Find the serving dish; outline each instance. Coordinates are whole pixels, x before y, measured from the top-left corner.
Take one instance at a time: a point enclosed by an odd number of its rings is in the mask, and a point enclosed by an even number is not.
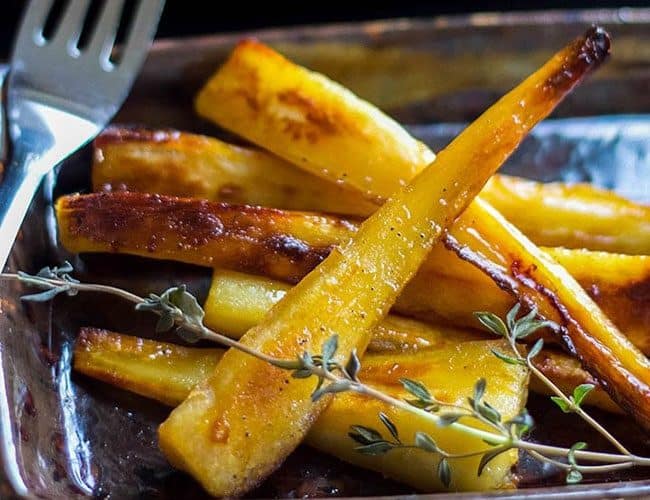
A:
[[[649,10],[550,12],[526,15],[481,15],[425,21],[397,21],[261,32],[254,35],[307,66],[330,75],[396,117],[438,151],[458,130],[456,123],[469,120],[557,48],[595,21],[611,30],[616,46],[613,61],[558,109],[557,118],[580,117],[548,123],[539,128],[506,167],[509,172],[545,180],[589,180],[644,202],[650,200],[648,184],[650,146],[648,118],[642,115],[650,110]],[[70,374],[70,341],[81,323],[137,334],[152,326],[149,318],[131,313],[125,305],[90,296],[75,299],[74,308],[60,298],[52,305],[24,306],[17,301],[20,287],[2,283],[0,327],[5,394],[0,403],[6,493],[64,498],[79,496],[198,496],[203,493],[189,478],[171,470],[155,447],[155,428],[167,411],[162,407]],[[222,135],[192,115],[191,97],[242,34],[181,41],[161,41],[153,50],[137,85],[116,121],[178,128]],[[299,496],[407,494],[411,491],[374,475],[301,450],[253,496]],[[40,197],[35,201],[12,256],[11,267],[31,271],[70,257],[57,246],[50,201],[59,194],[88,189],[88,150],[83,150],[46,181]],[[186,282],[199,293],[204,283],[202,270],[171,265],[168,273],[137,259],[86,259],[75,261],[77,269],[96,280],[118,282],[135,291],[160,291],[173,282]],[[573,487],[576,494],[597,496],[648,493],[650,482],[642,481]],[[551,472],[521,468],[522,486],[558,482]],[[543,405],[538,412],[539,427],[561,441],[562,419],[544,418]],[[565,489],[529,489],[525,493],[540,495],[565,494]],[[624,422],[619,426],[645,447],[641,434]]]

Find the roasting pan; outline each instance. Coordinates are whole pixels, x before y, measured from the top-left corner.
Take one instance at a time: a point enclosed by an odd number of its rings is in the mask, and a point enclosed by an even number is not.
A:
[[[298,62],[338,80],[409,127],[413,133],[439,151],[470,120],[562,46],[596,22],[606,27],[613,36],[613,54],[610,61],[562,104],[552,118],[541,124],[508,162],[503,171],[541,180],[591,181],[642,202],[650,202],[650,8],[475,15],[417,20],[403,19],[362,23],[301,27],[156,42],[133,91],[115,122],[171,127],[228,137],[192,113],[192,96],[240,38],[250,35],[266,42]],[[20,285],[1,282],[0,291],[0,497],[77,498],[201,498],[206,495],[191,478],[170,468],[156,447],[156,428],[169,410],[153,402],[71,373],[71,344],[80,325],[100,327],[153,337],[152,319],[115,300],[98,296],[60,297],[50,304],[20,303]],[[185,281],[197,295],[206,294],[210,274],[203,269],[134,258],[68,255],[58,246],[51,202],[60,194],[89,190],[89,148],[84,148],[45,180],[16,241],[9,264],[10,268],[32,271],[70,259],[83,278],[120,285],[139,293],[156,292]],[[417,494],[409,488],[302,447],[251,497],[400,496]],[[595,498],[650,495],[650,470],[603,476],[577,486],[564,486],[559,472],[538,466],[523,456],[515,473],[522,490],[489,493],[504,496]],[[571,445],[578,435],[594,448],[604,445],[574,418],[553,410],[543,398],[530,397],[529,408],[538,423],[533,439]],[[647,453],[650,443],[647,435],[625,418],[596,413],[622,440]],[[419,497],[470,498],[479,494],[419,495]]]

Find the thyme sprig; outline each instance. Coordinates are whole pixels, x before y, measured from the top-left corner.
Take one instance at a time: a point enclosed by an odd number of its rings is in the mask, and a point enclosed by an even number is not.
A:
[[[357,452],[373,455],[387,453],[396,449],[413,448],[439,456],[437,475],[443,485],[450,486],[452,475],[450,459],[481,456],[477,472],[480,476],[487,464],[498,455],[512,449],[524,450],[537,459],[567,470],[566,483],[580,483],[584,474],[605,472],[639,466],[650,466],[650,457],[642,457],[631,453],[581,408],[581,404],[593,386],[586,384],[577,387],[570,396],[564,394],[531,362],[544,346],[540,338],[528,352],[516,342],[553,323],[539,318],[535,309],[517,320],[520,306],[516,305],[507,315],[505,322],[495,314],[487,312],[476,313],[477,318],[490,331],[507,339],[512,353],[492,352],[504,362],[520,365],[539,378],[556,394],[553,399],[562,411],[576,413],[602,434],[618,449],[620,453],[587,452],[585,442],[578,442],[569,448],[533,443],[525,440],[525,435],[535,424],[525,409],[512,419],[504,421],[498,411],[484,399],[487,384],[484,378],[477,380],[467,406],[449,404],[437,400],[425,385],[416,380],[400,379],[402,386],[409,395],[408,399],[396,398],[362,382],[358,376],[362,364],[354,350],[343,365],[337,359],[338,339],[334,335],[322,344],[320,354],[303,353],[295,359],[277,359],[209,329],[203,324],[204,312],[196,299],[184,286],[172,287],[160,295],[153,294],[144,298],[119,288],[105,285],[81,283],[70,275],[73,267],[67,262],[59,268],[44,268],[34,275],[21,272],[0,274],[1,279],[15,280],[44,291],[21,297],[28,301],[48,301],[60,294],[74,295],[82,291],[109,293],[134,303],[136,310],[153,312],[159,316],[156,331],[176,330],[186,341],[193,342],[204,339],[237,349],[279,368],[291,371],[294,378],[316,378],[317,382],[311,399],[317,401],[326,395],[348,391],[374,398],[391,406],[414,414],[440,427],[450,427],[464,434],[482,439],[490,448],[454,455],[443,449],[424,431],[416,432],[413,443],[402,442],[398,429],[385,413],[379,413],[379,420],[390,436],[386,438],[377,429],[356,425],[351,426],[348,436],[358,444]],[[484,430],[467,424],[467,420],[481,422],[490,430]],[[593,462],[597,465],[586,465],[582,462]]]
[[[537,308],[532,308],[530,312],[521,318],[516,319],[521,307],[518,302],[506,315],[506,324],[495,314],[488,312],[478,312],[474,315],[488,330],[507,339],[513,354],[512,356],[493,350],[494,355],[506,362],[518,364],[526,367],[532,375],[540,379],[556,395],[549,398],[565,413],[575,413],[579,416],[623,454],[630,454],[626,447],[581,407],[582,403],[588,394],[596,387],[592,384],[581,384],[574,388],[572,395],[567,396],[543,373],[534,365],[533,360],[541,351],[544,344],[543,339],[539,338],[527,352],[517,341],[522,340],[545,327],[558,327],[553,322],[546,320],[538,320]]]

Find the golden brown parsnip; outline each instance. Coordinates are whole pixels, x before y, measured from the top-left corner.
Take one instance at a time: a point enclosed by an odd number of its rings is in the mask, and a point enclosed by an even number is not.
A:
[[[316,110],[329,116],[336,113],[341,123],[349,123],[340,116],[355,117],[365,109],[335,86],[323,83],[323,78],[293,64],[277,54],[242,44],[206,85],[197,98],[196,105],[200,114],[268,149],[310,172],[348,185],[371,199],[378,201],[389,196],[413,170],[392,159],[380,168],[360,161],[345,161],[361,148],[363,135],[334,127],[326,134],[307,137],[303,134],[290,134],[286,125],[311,127],[308,116]],[[484,271],[529,307],[536,306],[541,313],[559,322],[561,328],[555,333],[591,373],[601,381],[611,397],[645,428],[650,428],[650,365],[646,357],[628,341],[567,272],[506,221],[486,203],[478,200],[462,214],[466,227],[471,228],[481,223],[487,230],[469,246],[458,242],[464,239],[462,227],[454,226],[445,237],[446,245]],[[599,65],[609,53],[609,38],[605,32],[594,26],[587,34],[555,57],[554,63],[565,67],[564,91],[577,82],[568,80]],[[408,164],[420,150],[405,140],[402,144],[407,150],[402,159]],[[555,88],[562,78],[553,77],[540,84],[541,93]],[[300,94],[300,102],[282,102],[280,97],[287,92]],[[506,149],[510,146],[506,134],[497,127],[497,141]],[[357,138],[348,155],[344,143],[335,140],[344,134],[347,139]],[[525,113],[513,111],[506,116],[518,127]],[[380,155],[374,155],[369,145],[364,152],[375,161]],[[525,98],[520,101],[524,108],[533,101]],[[503,257],[499,251],[507,246],[509,253]],[[334,151],[339,162],[328,161]],[[309,110],[300,104],[309,101]],[[227,101],[227,106],[213,105]]]
[[[494,207],[506,218],[538,245],[583,248],[620,253],[646,255],[650,254],[650,207],[634,203],[612,192],[596,188],[588,184],[540,183],[514,177],[494,176],[480,194],[482,198]]]
[[[516,295],[522,303],[536,306],[541,315],[557,323],[559,327],[555,333],[588,371],[599,381],[616,403],[645,427],[650,427],[650,365],[647,357],[626,338],[566,270],[546,253],[523,236],[513,225],[509,223],[493,208],[481,200],[477,200],[458,221],[446,242],[462,258],[472,263],[494,279],[500,286]],[[473,207],[477,207],[480,217],[474,212]]]
[[[513,300],[508,294],[500,290],[489,280],[472,266],[465,275],[455,274],[448,276],[420,270],[403,291],[396,304],[402,312],[410,312],[433,323],[431,330],[420,322],[411,322],[399,316],[388,316],[377,327],[370,348],[375,344],[397,345],[401,343],[423,346],[447,335],[454,336],[465,329],[444,327],[434,321],[438,316],[453,320],[459,326],[476,326],[473,312],[483,310],[494,311],[503,317],[513,305]],[[643,295],[644,284],[650,282],[650,257],[621,255],[579,250],[545,249],[547,253],[573,273],[584,288],[590,291],[604,311],[620,322],[623,331],[630,333],[629,337],[643,352],[650,352],[650,336],[647,332],[650,324],[648,297]],[[214,329],[238,338],[249,328],[260,322],[271,307],[282,298],[290,286],[277,280],[243,273],[218,269],[214,271],[210,291],[205,303],[206,323]],[[430,258],[437,257],[434,249]],[[640,290],[635,297],[634,290]]]
[[[57,199],[56,210],[60,241],[70,252],[118,252],[207,266],[240,269],[295,283],[322,261],[329,252],[333,241],[348,241],[358,228],[345,220],[315,214],[281,211],[264,207],[253,207],[138,193],[116,192],[65,196]]]
[[[65,197],[58,200],[56,207],[60,238],[63,245],[72,252],[113,251],[261,274],[295,284],[337,246],[343,245],[357,232],[358,222],[333,216],[284,211],[255,207],[242,207],[137,193],[107,193]],[[474,311],[487,310],[504,316],[516,300],[474,266],[458,258],[439,243],[433,248],[422,267],[401,293],[394,307],[395,312],[437,323],[477,327]],[[645,353],[650,353],[650,295],[644,292],[650,282],[650,257],[621,255],[577,250],[544,249],[570,272],[623,332]],[[243,334],[241,322],[247,317],[231,317],[232,330],[224,316],[218,327],[227,333]]]
[[[543,251],[563,267],[580,285],[589,296],[631,342],[645,354],[650,356],[650,295],[646,292],[650,283],[650,257],[625,255],[594,251],[543,247]],[[486,310],[504,316],[515,303],[514,297],[498,286],[484,273],[476,273],[477,269],[468,262],[451,259],[445,249],[438,245],[432,251],[426,262],[400,295],[394,309],[402,314],[431,321],[440,321],[463,326],[476,326],[472,311]],[[508,262],[505,247],[491,246],[480,236],[466,240],[471,249],[478,248],[483,255],[489,256],[490,262],[502,264]],[[469,228],[476,227],[472,218],[464,214],[455,227],[460,227],[464,220],[471,220]]]
[[[204,320],[207,327],[237,339],[252,327],[260,323],[271,308],[285,296],[291,285],[271,278],[222,269],[214,269],[209,292],[203,306],[206,316]]]
[[[205,379],[213,370],[223,353],[223,349],[207,349],[189,348],[174,344],[154,341],[94,328],[82,328],[75,343],[74,358],[74,366],[76,370],[103,381],[170,405],[176,405],[186,397],[190,389],[199,380]]]
[[[403,186],[436,157],[425,145],[411,137],[399,124],[342,86],[320,74],[311,72],[292,63],[268,47],[254,40],[244,40],[236,46],[227,62],[208,82],[198,95],[195,104],[199,114],[266,148],[294,164],[308,164],[313,172],[330,180],[351,183],[362,190],[372,200],[378,192],[389,197],[395,190],[395,186]],[[341,162],[340,152],[347,154],[343,164],[358,165],[357,169],[342,171],[333,165]],[[215,106],[215,102],[222,102],[223,106]]]
[[[94,142],[94,156],[92,170],[92,183],[95,191],[118,191],[123,190],[190,197],[224,202],[301,210],[306,209],[352,215],[368,215],[376,210],[376,205],[360,198],[356,192],[350,191],[295,167],[286,161],[267,152],[229,144],[214,138],[169,130],[154,130],[113,126],[102,132]]]
[[[213,138],[175,131],[134,129],[112,127],[102,133],[95,142],[95,158],[92,169],[94,190],[127,190],[300,210],[318,211],[366,217],[377,207],[354,192],[297,168],[288,162],[263,151],[228,144]],[[540,183],[516,177],[494,175],[482,190],[480,196],[491,204],[533,241],[538,245],[583,248],[630,254],[650,254],[650,208],[588,184]]]
[[[362,354],[370,340],[373,328],[386,314],[405,284],[415,273],[433,244],[464,210],[488,180],[537,122],[547,116],[580,79],[604,59],[608,46],[608,36],[593,28],[589,33],[560,52],[472,123],[440,153],[433,164],[420,172],[412,182],[396,193],[365,221],[349,244],[333,252],[276,304],[262,322],[244,335],[240,342],[269,355],[292,358],[305,350],[314,351],[332,334],[339,334],[339,350],[335,358],[342,363],[355,348]],[[286,378],[286,373],[238,351],[230,350],[225,354],[212,375],[173,411],[159,429],[159,443],[167,458],[176,466],[190,473],[213,495],[222,496],[242,493],[262,481],[298,444],[329,400],[325,398],[314,405],[310,397],[313,387],[312,381]],[[377,130],[370,137],[364,134],[379,125],[380,113],[347,93],[357,109],[367,111],[351,123],[353,130],[343,127],[339,118],[334,129],[325,128],[344,143],[362,137],[392,144],[386,159],[392,158],[404,132],[396,125]],[[395,175],[383,176],[382,172],[391,171],[390,161],[383,166],[373,166],[375,178],[394,184]],[[301,142],[314,140],[310,132],[313,120],[306,128],[297,123]],[[413,157],[404,167],[406,176],[416,167]],[[367,147],[355,150],[362,159],[370,157]],[[322,77],[319,87],[330,85]],[[296,148],[298,159],[302,157],[301,148]],[[256,100],[252,108],[262,103]]]
[[[489,370],[490,376],[485,398],[507,419],[520,412],[526,400],[526,376],[522,369],[502,362],[492,355],[491,349],[507,349],[504,341],[470,341],[455,345],[438,346],[433,350],[416,354],[386,355],[371,354],[364,357],[360,378],[366,383],[395,396],[404,395],[397,380],[400,376],[416,378],[431,388],[433,394],[447,401],[465,406],[477,379]],[[216,367],[222,350],[216,349],[184,348],[170,344],[91,329],[82,329],[75,348],[74,367],[77,371],[173,406],[180,404],[193,388],[204,380],[205,373],[202,367]],[[306,443],[346,461],[372,469],[426,492],[444,490],[434,473],[438,458],[433,454],[400,450],[381,457],[366,457],[353,449],[357,445],[348,435],[351,425],[364,425],[381,429],[377,416],[380,411],[389,414],[406,443],[412,441],[415,430],[427,432],[445,450],[456,453],[482,449],[486,446],[479,439],[466,436],[451,428],[441,428],[411,414],[396,410],[368,398],[352,394],[336,396],[314,424],[306,437]],[[481,476],[476,474],[479,458],[452,460],[454,489],[461,491],[482,491],[513,486],[511,469],[518,459],[515,450],[499,457],[486,468]],[[152,352],[165,352],[164,356],[151,357]]]
[[[424,383],[437,398],[462,406],[467,405],[467,395],[476,380],[494,371],[496,375],[494,382],[488,381],[486,400],[512,416],[524,405],[527,398],[525,370],[506,372],[494,361],[495,357],[487,345],[494,349],[508,348],[502,341],[474,341],[423,352],[397,355],[393,354],[370,354],[364,358],[360,376],[383,392],[405,398],[410,396],[396,381],[396,377],[416,379]],[[348,430],[351,419],[363,426],[378,428],[378,413],[383,412],[396,424],[402,440],[413,442],[416,431],[428,432],[441,448],[458,453],[465,453],[486,446],[477,440],[470,440],[459,433],[447,433],[444,429],[370,398],[361,398],[350,393],[342,393],[336,397],[312,428],[308,436],[308,444],[354,464],[381,472],[424,491],[445,491],[436,474],[429,473],[435,471],[440,457],[436,454],[427,453],[421,458],[421,450],[403,450],[399,453],[388,453],[373,457],[360,454],[351,439],[343,437]],[[450,490],[491,490],[513,487],[503,466],[516,463],[518,452],[508,452],[508,456],[491,471],[487,480],[477,475],[477,458],[452,460],[451,465],[453,472]],[[364,411],[358,412],[360,405]]]
[[[585,290],[614,323],[646,356],[650,356],[650,285],[650,256],[613,254],[604,252],[594,252],[583,250],[558,249],[544,250],[563,266],[582,286]]]
[[[291,286],[287,284],[273,279],[220,269],[216,269],[213,273],[212,282],[208,296],[203,306],[205,313],[204,323],[210,328],[237,339],[251,328],[260,323],[273,305],[282,299]],[[482,337],[481,332],[440,325],[430,325],[411,319],[395,315],[387,315],[375,328],[367,350],[378,352],[402,352],[412,350],[424,349],[449,343],[457,344],[460,340],[477,340]]]
[[[265,45],[254,40],[245,40],[237,45],[224,65],[219,68],[195,98],[195,107],[198,114],[268,150],[311,173],[360,191],[371,200],[386,199],[400,186],[408,182],[432,160],[433,152],[412,137],[399,125],[375,107],[326,77],[295,64]],[[554,62],[565,67],[567,77],[541,82],[540,99],[546,99],[566,92],[590,70],[600,65],[609,52],[609,39],[603,31],[595,28],[557,55]],[[510,116],[511,126],[519,126],[530,100],[524,100],[521,108]],[[496,139],[507,149],[507,139],[504,135]]]
[[[192,388],[201,382],[214,369],[225,350],[218,348],[208,348],[186,347],[171,343],[137,337],[101,329],[86,327],[80,329],[74,348],[73,366],[76,371],[110,384],[171,406],[179,405],[189,394]]]
[[[205,314],[204,323],[214,330],[223,332],[237,338],[250,328],[260,322],[271,307],[282,298],[290,286],[278,281],[231,271],[215,270],[209,294],[204,305]],[[384,353],[395,353],[418,352],[424,350],[435,350],[447,345],[454,345],[471,340],[480,340],[474,330],[435,325],[427,325],[398,316],[389,315],[376,327],[367,352]],[[570,395],[576,386],[585,383],[593,383],[597,388],[588,395],[585,404],[621,414],[621,409],[617,406],[589,373],[583,370],[577,360],[556,350],[544,349],[534,360],[534,364],[564,392]],[[554,394],[534,376],[530,382],[532,391],[546,395]],[[560,253],[565,253],[571,256],[575,251],[561,250]],[[620,256],[625,260],[631,256]],[[580,252],[588,255],[593,252]]]

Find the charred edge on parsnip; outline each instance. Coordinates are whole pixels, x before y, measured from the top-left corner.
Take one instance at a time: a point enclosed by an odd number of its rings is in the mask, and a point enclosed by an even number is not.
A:
[[[625,296],[636,302],[639,302],[645,305],[650,301],[650,274],[643,279],[630,284],[623,291]]]
[[[582,78],[602,64],[607,58],[610,53],[611,40],[609,34],[602,28],[598,26],[593,26],[581,37],[575,40],[571,47],[566,53],[564,62],[560,70],[548,78],[544,86],[546,92],[563,95],[569,92]]]
[[[93,144],[96,149],[99,149],[106,145],[129,142],[145,142],[162,143],[176,140],[182,135],[180,131],[173,129],[159,129],[151,128],[135,125],[122,125],[118,126],[110,126],[105,129],[98,135]]]
[[[587,352],[578,352],[574,345],[574,338],[590,338],[589,334],[583,329],[579,321],[572,316],[556,294],[536,280],[532,275],[533,269],[524,269],[518,261],[511,262],[508,271],[501,268],[488,259],[474,252],[448,234],[445,239],[445,247],[453,251],[462,259],[480,269],[487,275],[503,290],[522,299],[524,309],[531,310],[535,303],[518,291],[522,285],[540,294],[556,312],[560,320],[558,328],[551,329],[567,350],[580,361],[582,367],[596,379],[600,385],[625,412],[636,417],[638,422],[650,429],[650,422],[645,421],[643,408],[644,402],[650,400],[650,388],[630,372],[619,365],[612,371],[613,362],[607,346],[594,339]],[[612,373],[619,379],[623,377],[636,388],[636,393],[644,396],[639,398],[631,398],[617,389],[616,384],[610,384],[607,380]]]
[[[173,240],[175,245],[184,249],[195,249],[219,241],[230,240],[234,242],[242,241],[241,249],[232,249],[230,260],[237,269],[263,274],[295,284],[325,258],[333,248],[329,245],[319,246],[311,245],[289,234],[284,234],[278,230],[277,223],[289,216],[286,211],[264,207],[240,205],[143,193],[113,192],[66,196],[59,200],[60,223],[66,224],[66,231],[74,237],[82,237],[107,246],[107,250],[117,252],[121,249],[130,247],[144,253],[156,254],[160,247]],[[333,216],[327,216],[327,221],[344,227],[351,232],[356,228],[349,221]],[[257,240],[257,244],[250,244],[251,239]],[[314,220],[323,218],[315,215]],[[276,265],[282,269],[276,272]]]

